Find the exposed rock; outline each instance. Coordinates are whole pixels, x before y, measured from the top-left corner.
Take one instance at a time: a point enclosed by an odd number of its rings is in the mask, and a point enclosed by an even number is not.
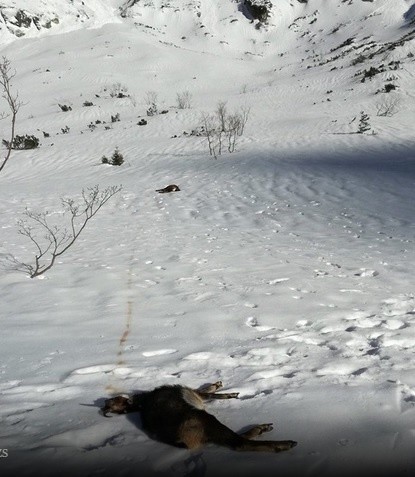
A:
[[[21,27],[28,28],[32,25],[32,21],[36,28],[40,29],[39,22],[39,17],[37,16],[32,16],[23,10],[18,10],[15,15],[14,19],[10,19],[9,21],[11,24],[21,28]]]
[[[11,7],[1,6],[0,4],[0,31],[2,23],[6,27],[9,33],[17,37],[25,36],[27,32],[38,31],[44,28],[48,29],[52,27],[53,24],[59,24],[59,20],[57,16],[52,16],[47,14],[30,12],[29,10],[19,9]]]
[[[258,20],[262,23],[266,23],[269,17],[271,12],[272,4],[270,0],[244,0],[244,4],[253,18]]]
[[[120,14],[122,18],[126,18],[128,15],[128,10],[132,8],[133,6],[139,2],[139,0],[128,0],[125,4],[119,7],[120,11]]]

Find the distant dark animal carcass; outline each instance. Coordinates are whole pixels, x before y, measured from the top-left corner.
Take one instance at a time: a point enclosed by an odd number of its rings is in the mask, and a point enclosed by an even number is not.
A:
[[[156,192],[163,193],[168,193],[173,192],[180,191],[180,189],[177,185],[173,184],[166,186],[165,188],[156,190]]]

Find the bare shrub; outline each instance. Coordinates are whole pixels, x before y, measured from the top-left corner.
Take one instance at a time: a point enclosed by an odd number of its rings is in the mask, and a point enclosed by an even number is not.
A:
[[[222,101],[217,104],[215,114],[202,114],[202,125],[208,144],[210,154],[215,158],[222,154],[225,146],[230,153],[235,151],[238,137],[242,136],[244,132],[245,126],[249,118],[250,108],[246,107],[242,107],[237,111],[229,114],[227,108],[227,103]]]
[[[186,90],[182,92],[176,94],[177,105],[178,109],[190,109],[192,106],[192,94],[188,91]]]
[[[400,104],[399,98],[395,97],[385,97],[387,98],[383,98],[380,102],[376,103],[376,106],[377,116],[386,117],[391,117],[398,113]]]
[[[62,255],[73,245],[88,223],[108,201],[112,197],[121,190],[123,186],[110,186],[100,192],[99,185],[95,186],[82,191],[82,201],[77,204],[73,198],[61,198],[61,202],[64,209],[64,214],[69,215],[69,226],[52,225],[50,220],[51,214],[47,212],[36,212],[25,209],[25,218],[18,220],[18,233],[28,238],[35,247],[34,263],[21,262],[12,255],[7,258],[8,262],[12,264],[14,269],[25,272],[32,278],[41,275],[53,267],[58,257]]]
[[[147,114],[148,116],[152,116],[158,113],[158,96],[157,92],[153,91],[147,91],[145,94],[144,99],[145,103],[147,106]]]
[[[234,152],[236,144],[237,137],[239,136],[239,132],[242,127],[240,115],[237,113],[229,115],[226,119],[226,127],[225,132],[227,140],[228,150],[230,152]]]
[[[128,97],[128,88],[124,85],[123,85],[119,82],[118,82],[111,85],[107,86],[105,90],[103,91],[107,90],[111,98],[124,98]]]
[[[227,106],[227,102],[223,101],[221,101],[217,103],[216,114],[219,124],[219,127],[224,131],[226,126]]]
[[[216,159],[219,154],[220,156],[222,152],[223,130],[218,126],[217,117],[213,114],[208,114],[204,113],[201,118],[203,131],[207,139],[209,151],[210,155]]]
[[[241,107],[238,113],[239,120],[237,132],[238,136],[242,136],[244,133],[245,127],[248,121],[251,109],[250,107],[246,106],[242,107]]]
[[[10,113],[0,113],[0,119],[4,119],[10,117],[10,133],[9,140],[3,142],[6,146],[6,154],[0,165],[0,172],[1,172],[10,158],[15,140],[15,130],[17,113],[22,105],[22,103],[19,99],[18,93],[14,94],[12,93],[10,81],[16,76],[16,72],[12,71],[10,62],[7,58],[3,56],[0,65],[0,86],[3,92],[2,96],[6,101]]]

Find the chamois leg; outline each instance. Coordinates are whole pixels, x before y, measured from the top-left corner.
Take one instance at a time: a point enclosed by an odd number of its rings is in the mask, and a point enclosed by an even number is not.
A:
[[[267,424],[263,424],[255,425],[250,429],[249,430],[242,433],[239,433],[239,435],[247,439],[252,439],[264,433],[265,432],[269,432],[273,430],[273,426],[271,422]]]
[[[288,450],[295,446],[297,443],[291,440],[277,441],[257,441],[251,440],[244,435],[239,435],[220,422],[213,416],[205,412],[199,416],[203,422],[203,426],[205,435],[205,441],[213,443],[217,445],[224,446],[239,451],[278,452]],[[248,431],[244,433],[252,437],[268,430],[270,426],[269,424],[255,426],[253,431]]]
[[[216,393],[217,390],[223,387],[222,381],[217,381],[217,382],[210,384],[204,386],[194,391],[204,400],[215,399],[230,399],[238,397],[239,393]]]
[[[223,385],[222,381],[217,381],[217,382],[204,385],[197,389],[196,392],[207,393],[214,393],[219,389],[223,387]]]

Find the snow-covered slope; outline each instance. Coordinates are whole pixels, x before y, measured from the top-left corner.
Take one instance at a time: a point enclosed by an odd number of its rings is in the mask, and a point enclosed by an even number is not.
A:
[[[20,0],[5,0],[0,6],[0,37],[3,43],[22,36],[31,37],[60,33],[87,27],[92,28],[129,19],[161,40],[175,42],[182,46],[191,42],[191,48],[204,46],[210,48],[219,46],[239,49],[249,45],[241,44],[242,37],[249,31],[250,50],[254,47],[258,53],[273,52],[276,45],[271,42],[277,38],[285,44],[296,36],[307,39],[311,50],[314,44],[323,54],[326,44],[332,44],[328,36],[335,33],[337,38],[365,36],[373,41],[382,41],[396,39],[396,29],[413,26],[414,12],[411,0],[349,0],[345,1],[311,0],[304,2],[297,0],[280,0],[272,2],[263,0],[250,1],[240,0],[109,0],[32,0],[28,2]],[[252,15],[250,4],[266,6],[267,20],[262,22]]]
[[[20,37],[34,37],[65,32],[87,27],[92,28],[119,21],[119,8],[120,0],[33,0],[27,1],[23,0],[7,0],[0,5],[0,40],[3,44]]]
[[[11,84],[24,103],[18,115],[17,134],[39,136],[40,148],[14,152],[0,176],[0,324],[0,449],[1,475],[56,475],[253,476],[412,475],[415,468],[414,448],[415,388],[414,370],[415,302],[412,272],[415,260],[414,141],[415,73],[414,2],[403,0],[274,1],[267,23],[252,20],[241,2],[221,0],[119,1],[2,1],[1,56],[7,55],[17,73]],[[212,445],[193,453],[154,442],[141,431],[138,416],[103,418],[97,410],[107,396],[171,383],[197,386],[221,378],[227,389],[240,392],[240,400],[210,403],[208,409],[235,431],[254,423],[275,422],[275,430],[266,438],[298,440],[298,447],[279,455],[236,453]],[[8,253],[25,262],[32,262],[35,249],[15,224],[25,210],[46,211],[60,228],[69,225],[59,198],[80,198],[81,189],[95,185],[124,185],[87,226],[77,241],[47,273],[34,280],[8,266]],[[250,107],[249,120],[234,153],[211,158],[205,137],[190,133],[201,125],[201,113],[213,113],[219,101],[227,101],[228,111]],[[40,26],[57,17],[50,28],[12,25],[19,9],[38,17]],[[117,146],[126,161],[121,167],[102,165],[102,155],[110,156]],[[187,90],[191,95],[190,109],[178,109],[176,95]],[[146,116],[150,96],[168,113]],[[182,191],[161,196],[154,190],[176,182]],[[9,118],[0,121],[0,139],[9,138]],[[360,133],[362,112],[369,116],[367,130]]]

